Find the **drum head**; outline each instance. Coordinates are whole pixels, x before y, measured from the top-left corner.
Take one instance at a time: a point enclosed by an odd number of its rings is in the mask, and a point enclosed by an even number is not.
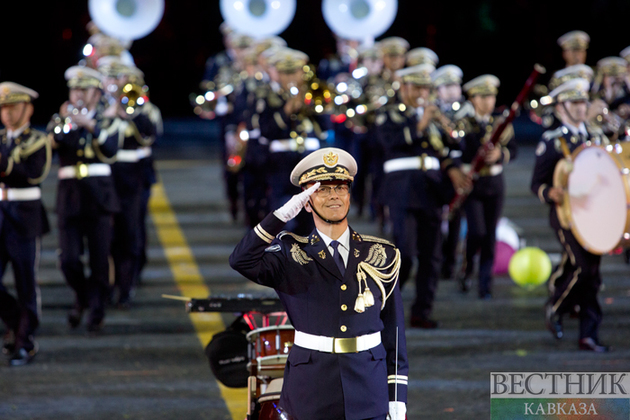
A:
[[[581,150],[574,158],[573,171],[569,174],[568,183],[568,192],[571,215],[571,230],[583,247],[590,252],[596,254],[603,254],[609,252],[619,244],[624,232],[628,212],[625,183],[620,166],[617,162],[604,148],[597,146],[591,146]]]

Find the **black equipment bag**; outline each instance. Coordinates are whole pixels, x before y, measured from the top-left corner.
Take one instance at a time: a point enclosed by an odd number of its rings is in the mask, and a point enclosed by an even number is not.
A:
[[[246,336],[250,329],[246,323],[239,316],[225,331],[215,334],[207,346],[205,350],[212,371],[217,380],[227,387],[236,388],[240,388],[247,387],[249,372],[247,366],[249,361],[248,356],[248,342]]]

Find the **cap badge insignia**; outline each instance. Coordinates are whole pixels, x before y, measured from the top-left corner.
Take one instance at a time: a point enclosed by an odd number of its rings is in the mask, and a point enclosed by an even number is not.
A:
[[[338,154],[337,154],[333,152],[330,152],[322,157],[325,165],[329,167],[333,167],[337,164],[338,160]]]
[[[305,251],[300,248],[298,244],[294,243],[292,246],[291,251],[290,251],[293,259],[299,264],[301,265],[305,265],[312,260],[306,253]]]

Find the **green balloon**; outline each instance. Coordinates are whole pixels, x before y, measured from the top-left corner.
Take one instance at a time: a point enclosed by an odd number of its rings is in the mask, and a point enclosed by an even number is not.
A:
[[[542,249],[535,247],[526,247],[519,250],[511,257],[508,268],[509,274],[513,281],[520,286],[530,289],[542,284],[546,282],[550,275],[552,270],[552,265],[549,257]]]

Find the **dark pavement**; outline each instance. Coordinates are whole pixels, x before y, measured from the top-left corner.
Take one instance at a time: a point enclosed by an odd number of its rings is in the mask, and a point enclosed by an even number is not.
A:
[[[149,221],[149,262],[131,310],[109,308],[102,336],[88,337],[83,329],[69,330],[65,316],[74,299],[57,266],[57,236],[54,209],[56,174],[54,169],[44,184],[44,200],[49,210],[54,231],[43,239],[40,274],[42,324],[36,337],[41,350],[31,365],[19,368],[0,367],[0,420],[11,419],[243,419],[244,392],[224,389],[215,381],[203,352],[203,343],[233,319],[233,315],[189,315],[181,302],[162,298],[163,294],[178,295],[187,290],[207,291],[213,296],[234,296],[239,293],[266,294],[266,290],[241,278],[227,263],[228,256],[245,231],[242,222],[231,224],[215,145],[203,142],[204,128],[181,132],[156,147],[157,167],[170,207],[176,216],[176,223],[166,217],[169,207],[154,205],[154,223]],[[608,354],[592,354],[577,350],[577,320],[566,320],[566,338],[556,342],[545,329],[542,309],[547,294],[544,286],[528,291],[514,284],[507,276],[496,277],[493,300],[479,301],[475,293],[460,295],[454,281],[440,281],[434,314],[441,327],[433,331],[412,329],[406,330],[410,361],[408,419],[489,419],[490,410],[490,371],[630,371],[630,268],[620,255],[603,257],[602,270],[605,287],[600,295],[604,316],[600,339],[615,348]],[[526,245],[542,247],[556,262],[560,248],[547,223],[547,209],[528,190],[534,159],[532,144],[521,147],[519,158],[506,169],[508,196],[503,214],[520,228]],[[352,213],[350,223],[360,233],[379,235],[376,223]],[[410,304],[414,293],[411,282],[403,290],[403,298]],[[174,244],[164,241],[181,231],[185,242]],[[190,250],[195,260],[177,259]],[[5,284],[13,285],[10,272],[4,277]]]

